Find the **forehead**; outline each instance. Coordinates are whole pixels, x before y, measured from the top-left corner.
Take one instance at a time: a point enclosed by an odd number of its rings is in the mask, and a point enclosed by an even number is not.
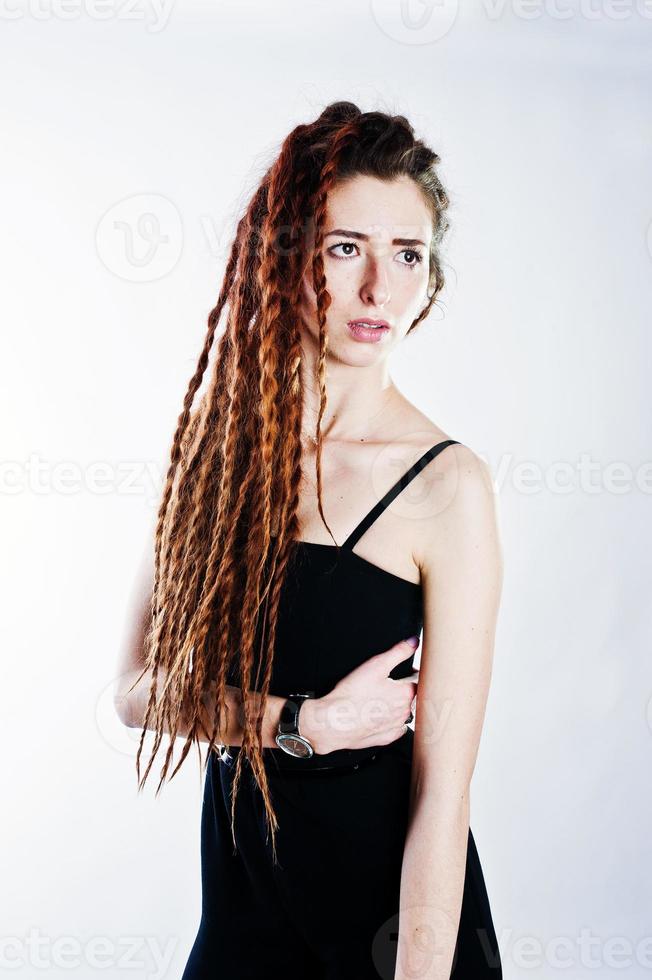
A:
[[[417,238],[429,243],[432,233],[432,218],[419,187],[410,177],[402,176],[387,182],[364,174],[340,182],[329,193],[325,233],[334,228],[341,228],[366,234],[373,240],[388,240],[394,237]]]

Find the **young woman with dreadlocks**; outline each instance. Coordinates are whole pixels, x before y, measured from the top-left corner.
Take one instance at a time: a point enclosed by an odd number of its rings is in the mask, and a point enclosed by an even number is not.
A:
[[[491,474],[481,458],[437,427],[400,392],[389,375],[388,356],[425,319],[444,283],[439,247],[447,225],[448,198],[437,173],[438,155],[417,139],[407,119],[338,102],[289,134],[239,222],[217,304],[209,316],[206,340],[179,417],[157,524],[121,665],[115,705],[125,724],[142,729],[136,767],[142,788],[164,735],[170,738],[157,792],[166,778],[177,736],[186,739],[172,779],[193,744],[208,746],[201,831],[202,917],[182,980],[292,977],[296,980],[405,980],[409,977],[470,980],[503,976],[482,869],[469,824],[469,795],[489,687],[503,573]],[[146,731],[155,732],[152,755],[141,780],[140,758]],[[192,409],[215,342],[211,381]],[[420,671],[412,662],[423,629]]]

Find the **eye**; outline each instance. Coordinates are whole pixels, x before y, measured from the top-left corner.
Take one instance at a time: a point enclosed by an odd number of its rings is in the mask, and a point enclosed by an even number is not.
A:
[[[344,256],[340,255],[335,255],[335,249],[340,248],[344,248],[357,249],[358,246],[355,243],[343,241],[344,242],[339,242],[335,245],[328,249],[329,254],[333,254],[335,258],[341,259],[350,257],[351,252]]]
[[[335,249],[345,249],[358,250],[358,245],[352,242],[343,241],[335,244],[328,249],[329,254],[340,260],[349,258],[354,256],[356,252],[349,252],[344,255],[335,255]],[[423,261],[423,257],[420,251],[410,248],[400,250],[398,254],[412,256],[411,261],[402,262],[398,263],[414,269]]]
[[[413,256],[413,260],[409,262],[403,263],[399,264],[405,264],[412,268],[416,267],[423,261],[423,257],[421,253],[414,249],[404,249],[400,254],[405,254]]]

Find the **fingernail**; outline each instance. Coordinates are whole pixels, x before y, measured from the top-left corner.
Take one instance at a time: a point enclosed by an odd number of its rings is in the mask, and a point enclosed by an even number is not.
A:
[[[418,646],[419,642],[419,638],[418,636],[414,636],[409,638],[406,640],[407,643],[415,648]]]

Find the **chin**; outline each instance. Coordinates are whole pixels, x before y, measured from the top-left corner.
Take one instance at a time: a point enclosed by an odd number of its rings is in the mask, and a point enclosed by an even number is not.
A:
[[[377,363],[385,359],[388,353],[388,347],[381,343],[375,344],[361,344],[348,338],[343,338],[334,343],[329,340],[328,356],[340,362],[353,367],[357,366],[362,367]]]

